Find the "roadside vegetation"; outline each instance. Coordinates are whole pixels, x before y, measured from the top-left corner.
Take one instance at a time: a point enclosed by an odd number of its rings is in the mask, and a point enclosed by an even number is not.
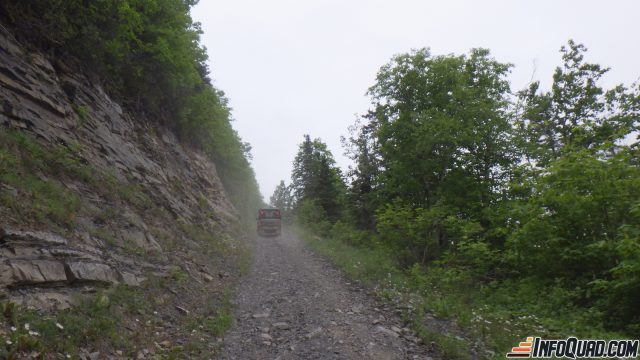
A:
[[[176,296],[170,291],[184,293],[193,291],[188,284],[173,275],[165,278],[149,278],[143,287],[132,287],[120,285],[110,289],[101,289],[91,296],[79,296],[74,307],[51,313],[42,313],[35,310],[27,310],[7,301],[0,301],[0,319],[5,324],[0,329],[3,344],[0,348],[0,357],[4,359],[18,359],[27,356],[31,358],[45,358],[53,355],[64,358],[76,358],[97,353],[98,358],[113,355],[125,358],[137,358],[141,349],[166,359],[181,359],[195,357],[211,356],[219,351],[221,335],[232,325],[232,307],[228,293],[221,297],[211,297],[194,309],[193,313],[185,314],[176,310],[172,305]]]
[[[305,136],[294,162],[291,184],[279,186],[270,203],[294,214],[298,223],[314,235],[306,236],[314,248],[331,259],[349,275],[378,287],[381,294],[408,309],[415,326],[422,326],[424,312],[454,321],[467,332],[485,357],[501,357],[526,336],[605,338],[640,337],[640,213],[640,167],[638,141],[640,118],[640,84],[602,89],[601,79],[609,69],[587,62],[585,46],[571,41],[560,49],[563,63],[555,70],[550,91],[541,89],[538,82],[514,94],[507,79],[511,65],[499,62],[486,49],[474,49],[463,55],[433,56],[427,48],[396,56],[379,70],[375,83],[369,90],[373,108],[353,125],[342,143],[355,165],[343,174],[322,141]],[[466,357],[456,351],[456,337],[444,339],[425,328],[420,333],[439,344],[447,357]]]

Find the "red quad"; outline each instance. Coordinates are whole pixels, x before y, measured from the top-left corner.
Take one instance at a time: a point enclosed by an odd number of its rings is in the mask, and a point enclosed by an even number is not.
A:
[[[261,209],[258,211],[257,226],[257,232],[259,236],[279,236],[281,233],[281,214],[279,209],[269,208],[265,209]]]

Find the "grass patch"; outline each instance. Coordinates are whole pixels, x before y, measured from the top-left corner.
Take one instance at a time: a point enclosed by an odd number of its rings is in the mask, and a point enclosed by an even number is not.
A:
[[[455,337],[448,334],[439,333],[422,327],[415,329],[418,336],[426,343],[436,343],[436,349],[441,356],[446,359],[467,360],[471,359],[471,355],[468,349],[469,345],[467,341]]]
[[[397,268],[391,256],[383,251],[372,248],[362,248],[353,246],[332,238],[325,239],[305,234],[303,237],[312,248],[319,253],[329,258],[333,263],[339,267],[350,277],[357,280],[362,281],[370,285],[375,284],[382,280],[393,279],[404,275]]]
[[[90,235],[102,240],[107,244],[112,247],[116,247],[119,246],[119,241],[115,238],[111,232],[103,228],[96,227],[91,229],[90,230]]]
[[[139,349],[155,347],[155,343],[163,339],[171,341],[171,348],[157,349],[156,356],[160,358],[177,359],[209,357],[220,349],[216,341],[233,325],[231,294],[228,290],[221,294],[207,297],[206,301],[187,317],[180,315],[170,321],[171,328],[175,328],[184,342],[180,345],[160,334],[160,338],[153,337],[159,329],[167,326],[163,314],[173,308],[175,299],[165,291],[167,287],[178,287],[184,290],[185,283],[171,277],[167,278],[150,277],[142,288],[123,285],[100,291],[94,295],[79,297],[74,307],[54,313],[45,313],[26,309],[7,301],[0,302],[0,359],[22,359],[26,354],[39,353],[41,358],[56,357],[60,354],[78,358],[82,349],[102,351],[102,356],[108,356],[109,351],[120,350],[125,358],[135,358]]]
[[[191,223],[179,218],[176,222],[185,237],[194,242],[199,248],[200,253],[207,256],[210,259],[215,259],[225,264],[225,266],[232,266],[239,275],[247,273],[250,269],[252,262],[252,250],[248,245],[238,241],[216,224],[197,224]],[[174,241],[170,248],[174,250],[177,245]]]
[[[203,331],[211,336],[218,337],[222,336],[233,324],[233,306],[231,300],[231,292],[226,291],[221,299],[210,299],[204,308],[203,314],[198,316],[191,316],[188,321],[188,329],[199,331]]]
[[[145,209],[150,208],[153,203],[151,197],[147,194],[142,186],[137,183],[134,179],[130,179],[126,182],[119,180],[115,173],[112,172],[103,174],[92,184],[101,196],[111,200],[121,200],[139,209]]]
[[[171,267],[169,272],[169,276],[176,284],[181,285],[185,283],[188,278],[188,274],[180,267],[175,265]]]
[[[73,105],[73,109],[74,111],[78,116],[79,121],[79,125],[82,126],[88,121],[89,116],[87,107],[82,105]]]
[[[191,223],[183,219],[177,219],[178,228],[183,232],[183,234],[188,238],[195,242],[205,254],[210,255],[232,256],[234,253],[236,248],[235,241],[231,237],[216,226],[207,224],[201,224]]]
[[[58,183],[50,181],[44,181],[35,176],[28,174],[19,175],[14,173],[3,173],[0,176],[0,181],[13,187],[19,190],[25,199],[19,199],[9,194],[4,193],[1,199],[2,205],[15,211],[20,217],[26,219],[31,218],[42,222],[49,220],[56,224],[69,228],[75,223],[75,217],[80,209],[81,203],[80,198],[76,195],[70,192]]]
[[[13,132],[8,134],[0,131],[0,182],[8,187],[0,192],[0,204],[16,213],[20,218],[33,219],[42,222],[48,222],[68,228],[72,227],[75,222],[75,218],[81,206],[81,202],[78,196],[70,192],[59,183],[46,178],[42,171],[45,167],[43,163],[35,160],[33,156],[44,156],[43,149],[22,135]],[[24,146],[20,151],[14,151],[16,146]],[[30,155],[24,155],[25,151]]]
[[[23,309],[8,301],[0,303],[1,317],[7,328],[6,339],[0,348],[0,358],[17,358],[20,354],[30,352],[38,352],[42,354],[57,353],[75,355],[80,347],[88,347],[98,348],[104,343],[124,351],[133,356],[133,347],[126,334],[122,330],[124,322],[127,316],[147,310],[150,305],[142,290],[121,285],[112,289],[101,291],[94,296],[81,298],[73,308],[60,311],[54,314],[44,314],[31,310]]]
[[[114,203],[123,202],[139,209],[147,209],[152,207],[153,201],[141,186],[134,181],[120,181],[114,173],[101,173],[87,163],[81,156],[83,146],[76,142],[45,147],[29,135],[21,131],[2,128],[0,132],[0,183],[5,185],[0,191],[0,205],[14,211],[20,218],[31,219],[56,227],[73,228],[77,215],[83,209],[80,197],[66,187],[62,182],[80,182],[88,186],[101,196]],[[111,205],[101,213],[97,214],[97,218],[106,221],[114,219],[117,215],[115,208]]]

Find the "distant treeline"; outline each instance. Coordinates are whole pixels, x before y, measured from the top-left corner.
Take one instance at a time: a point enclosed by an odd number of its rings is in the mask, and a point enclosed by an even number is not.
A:
[[[441,269],[439,278],[472,289],[509,287],[505,294],[530,294],[514,298],[500,306],[514,306],[553,318],[571,312],[579,325],[640,335],[640,163],[638,140],[640,113],[640,85],[603,89],[598,82],[609,69],[584,61],[585,47],[571,41],[561,49],[563,64],[555,70],[550,91],[541,90],[538,81],[514,94],[507,79],[511,66],[493,59],[487,49],[474,49],[464,55],[433,56],[427,48],[396,56],[379,70],[375,83],[369,90],[373,108],[358,120],[343,143],[354,164],[343,176],[323,142],[306,136],[295,159],[291,186],[281,183],[271,200],[273,204],[295,213],[299,221],[322,235],[334,237],[357,247],[384,249],[401,269]]]
[[[191,20],[190,10],[197,0],[99,0],[95,1],[73,0],[22,0],[0,2],[0,18],[21,39],[55,56],[77,62],[79,69],[97,76],[111,96],[140,118],[166,127],[178,134],[181,139],[211,156],[228,191],[241,212],[247,213],[261,201],[254,173],[249,163],[250,146],[242,141],[231,125],[230,109],[224,93],[212,85],[207,64],[206,50],[200,43],[201,26]]]

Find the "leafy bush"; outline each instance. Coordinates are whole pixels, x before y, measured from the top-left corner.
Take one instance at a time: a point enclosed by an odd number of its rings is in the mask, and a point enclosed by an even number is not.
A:
[[[324,209],[316,199],[309,199],[301,202],[298,207],[297,212],[297,219],[298,223],[322,236],[328,235],[331,229],[331,224],[328,219],[328,217]]]
[[[332,227],[330,233],[330,237],[337,240],[349,245],[358,246],[371,245],[371,240],[368,232],[356,229],[354,226],[342,221],[337,221]]]
[[[632,208],[629,214],[633,219],[629,224],[620,225],[614,247],[614,253],[618,261],[613,267],[609,269],[603,278],[595,280],[590,283],[601,300],[598,306],[608,320],[607,325],[611,328],[623,328],[636,336],[640,336],[640,311],[635,300],[640,297],[640,203],[636,203]]]
[[[507,249],[515,267],[547,279],[562,278],[563,285],[573,289],[580,303],[593,305],[603,301],[608,305],[613,301],[620,304],[611,314],[618,311],[628,311],[625,316],[606,317],[612,324],[634,325],[640,319],[637,312],[626,306],[622,298],[628,298],[629,294],[638,291],[638,282],[634,264],[638,254],[638,232],[640,221],[637,212],[638,200],[640,196],[640,169],[632,163],[628,152],[622,152],[603,160],[597,155],[584,150],[570,153],[552,162],[546,173],[535,180],[535,191],[522,206],[525,210],[515,219],[519,224],[509,240]],[[621,297],[623,286],[626,294]]]

